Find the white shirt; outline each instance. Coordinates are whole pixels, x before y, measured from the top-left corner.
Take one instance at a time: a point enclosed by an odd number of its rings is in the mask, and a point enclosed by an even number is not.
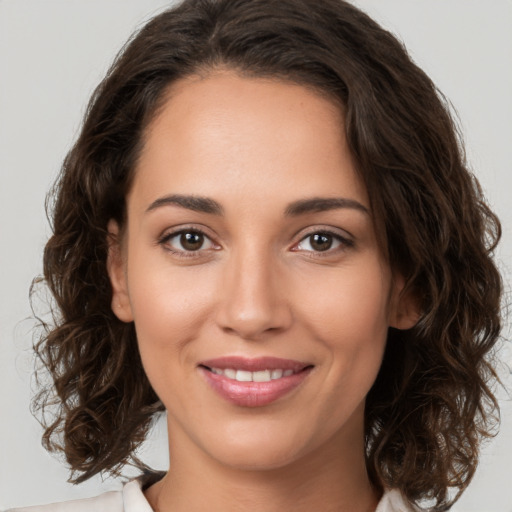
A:
[[[120,491],[113,491],[102,494],[96,497],[40,506],[29,507],[13,509],[7,512],[153,512],[141,489],[141,481],[137,479],[126,483]],[[406,501],[398,490],[388,490],[384,494],[375,512],[416,512],[418,509],[406,503]]]

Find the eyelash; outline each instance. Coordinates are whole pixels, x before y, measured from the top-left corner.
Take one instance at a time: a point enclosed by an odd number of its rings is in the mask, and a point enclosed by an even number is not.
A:
[[[169,243],[172,239],[185,234],[194,234],[201,235],[210,241],[211,244],[215,245],[211,239],[202,229],[195,228],[183,228],[177,231],[164,234],[158,241],[158,244],[164,247],[168,251],[177,257],[182,258],[197,258],[201,256],[201,252],[205,249],[199,249],[195,251],[187,250],[177,250],[172,248]],[[333,249],[329,248],[324,251],[304,251],[311,253],[309,257],[319,258],[331,256],[335,253],[349,249],[355,246],[354,241],[335,232],[328,229],[317,229],[304,235],[296,245],[298,245],[314,235],[326,235],[331,237],[341,245]],[[301,249],[291,249],[298,252]]]

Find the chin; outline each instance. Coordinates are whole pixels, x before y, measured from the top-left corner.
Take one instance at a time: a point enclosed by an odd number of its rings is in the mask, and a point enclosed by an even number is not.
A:
[[[220,452],[216,450],[216,453],[210,453],[213,457],[224,465],[237,470],[246,471],[266,471],[279,469],[288,466],[298,460],[300,457],[296,449],[287,450],[282,447],[267,446],[262,448],[261,446],[253,449],[249,448],[233,450],[229,449]]]
[[[276,426],[255,425],[253,429],[240,431],[232,428],[221,437],[221,443],[211,440],[209,453],[211,457],[225,465],[239,470],[254,471],[274,470],[292,464],[303,457],[308,451],[308,444],[303,432],[299,432],[294,435],[290,430]]]

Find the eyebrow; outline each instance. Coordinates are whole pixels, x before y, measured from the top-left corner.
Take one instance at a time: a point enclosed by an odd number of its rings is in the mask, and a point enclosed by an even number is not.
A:
[[[314,197],[314,198],[299,200],[293,202],[289,204],[285,211],[285,216],[296,216],[308,213],[313,213],[345,208],[354,209],[367,214],[369,213],[368,209],[362,204],[355,200],[347,198],[330,198]]]
[[[218,215],[223,215],[224,211],[221,205],[216,201],[210,198],[200,196],[175,194],[160,198],[151,203],[145,212],[149,212],[163,206],[170,205],[176,205],[191,210],[204,213]]]
[[[285,210],[285,216],[289,217],[293,217],[308,213],[313,213],[345,208],[354,209],[362,212],[368,214],[369,212],[367,208],[356,200],[345,198],[329,198],[315,197],[295,201],[289,204]],[[174,194],[157,199],[150,204],[146,211],[149,212],[164,206],[171,205],[176,205],[186,209],[204,213],[222,216],[225,213],[223,207],[216,201],[207,197],[191,195]]]

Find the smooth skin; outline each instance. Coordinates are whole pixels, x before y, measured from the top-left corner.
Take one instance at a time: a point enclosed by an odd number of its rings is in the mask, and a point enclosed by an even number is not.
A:
[[[410,301],[400,295],[404,279],[394,274],[378,245],[366,190],[355,170],[345,137],[342,111],[334,103],[308,88],[283,81],[243,77],[233,71],[219,70],[204,76],[192,76],[171,85],[164,105],[146,131],[144,146],[127,199],[127,226],[121,231],[113,220],[109,225],[112,238],[108,267],[114,291],[111,307],[122,321],[135,323],[141,356],[147,376],[167,410],[171,467],[166,477],[145,492],[152,507],[160,512],[229,511],[332,511],[369,512],[375,510],[380,494],[371,486],[365,469],[363,428],[365,398],[380,368],[389,325],[405,330],[413,325],[417,316]],[[315,367],[298,387],[269,405],[251,408],[234,405],[220,396],[207,384],[198,365],[201,361],[224,356],[262,357],[271,356],[307,362]],[[320,198],[338,201],[310,203],[296,202]]]

